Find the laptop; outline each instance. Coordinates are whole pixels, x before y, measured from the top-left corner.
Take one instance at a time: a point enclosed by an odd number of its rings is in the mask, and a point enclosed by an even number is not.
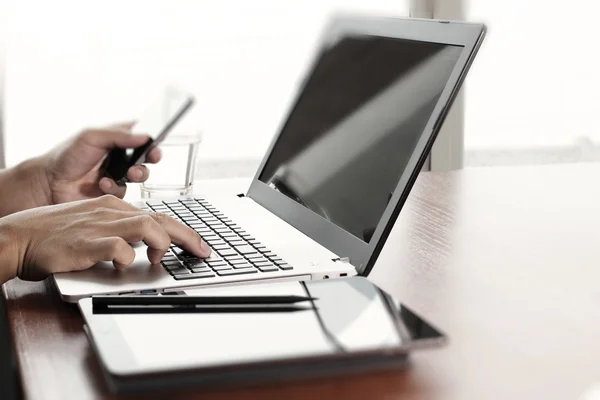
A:
[[[144,243],[132,243],[137,255],[134,264],[119,272],[110,263],[100,263],[85,271],[53,274],[53,279],[62,299],[69,302],[100,294],[147,294],[176,292],[183,289],[265,282],[318,280],[369,274],[422,167],[454,99],[481,44],[486,30],[484,25],[450,21],[337,15],[328,24],[296,94],[246,193],[227,196],[211,194],[134,202],[139,208],[166,213],[195,229],[213,249],[212,256],[205,260],[195,258],[173,245],[160,264],[149,264]]]

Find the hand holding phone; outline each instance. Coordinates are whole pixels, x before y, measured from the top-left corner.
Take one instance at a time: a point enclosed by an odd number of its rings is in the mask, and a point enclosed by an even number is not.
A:
[[[156,147],[163,141],[176,125],[191,108],[195,101],[193,95],[169,87],[144,113],[132,129],[139,133],[149,134],[150,138],[144,145],[134,149],[113,148],[102,163],[101,170],[103,175],[112,179],[120,186],[124,186],[127,181],[127,171],[133,166],[144,162],[149,151]]]

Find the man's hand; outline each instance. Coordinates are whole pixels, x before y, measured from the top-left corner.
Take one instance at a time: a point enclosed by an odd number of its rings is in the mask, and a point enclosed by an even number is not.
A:
[[[102,177],[99,168],[103,160],[112,148],[117,147],[126,149],[138,147],[146,143],[150,138],[146,135],[134,135],[130,132],[131,124],[121,124],[105,128],[86,130],[43,157],[41,162],[43,177],[39,180],[45,184],[44,192],[46,197],[42,204],[59,204],[72,201],[95,198],[104,194],[112,194],[123,199],[127,188],[119,186],[110,178]],[[143,182],[148,179],[148,169],[141,164],[130,168],[127,175],[130,182]],[[160,159],[160,151],[155,147],[147,156],[147,162],[156,164]]]
[[[195,231],[164,214],[144,212],[113,196],[107,195],[96,199],[80,201],[54,206],[41,207],[12,214],[0,220],[0,236],[8,239],[8,243],[0,250],[9,251],[11,256],[2,255],[3,260],[13,260],[0,267],[10,269],[1,275],[9,277],[17,276],[25,280],[40,280],[52,273],[87,269],[96,263],[102,261],[111,261],[118,270],[124,268],[134,261],[135,252],[129,243],[144,241],[148,244],[148,260],[153,263],[159,263],[172,242],[180,246],[195,255],[202,258],[210,256],[210,250]]]

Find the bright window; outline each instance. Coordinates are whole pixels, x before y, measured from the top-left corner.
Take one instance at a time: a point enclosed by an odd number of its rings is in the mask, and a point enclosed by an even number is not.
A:
[[[489,28],[487,37],[467,80],[465,145],[467,154],[493,150],[500,159],[504,150],[508,163],[511,152],[525,151],[533,164],[546,148],[550,151],[588,145],[600,140],[598,117],[600,109],[600,56],[598,50],[597,16],[600,11],[600,3],[593,0],[558,1],[554,0],[473,0],[468,3],[468,19],[485,22]]]
[[[83,127],[134,118],[145,100],[166,82],[176,82],[195,92],[199,101],[196,123],[204,130],[204,142],[201,152],[201,159],[216,162],[225,159],[255,159],[260,157],[275,132],[287,102],[297,83],[324,24],[332,11],[360,11],[383,15],[408,16],[408,0],[252,0],[109,0],[98,2],[75,0],[15,0],[10,2],[6,100],[6,152],[8,166],[42,152]]]

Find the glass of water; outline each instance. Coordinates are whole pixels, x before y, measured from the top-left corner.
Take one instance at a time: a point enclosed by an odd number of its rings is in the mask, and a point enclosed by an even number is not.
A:
[[[175,128],[159,146],[162,154],[161,161],[157,164],[146,164],[150,171],[149,179],[145,182],[141,184],[141,194],[143,198],[156,198],[175,197],[183,195],[188,195],[192,193],[196,167],[196,160],[199,146],[202,140],[202,133],[200,130],[180,129]]]

